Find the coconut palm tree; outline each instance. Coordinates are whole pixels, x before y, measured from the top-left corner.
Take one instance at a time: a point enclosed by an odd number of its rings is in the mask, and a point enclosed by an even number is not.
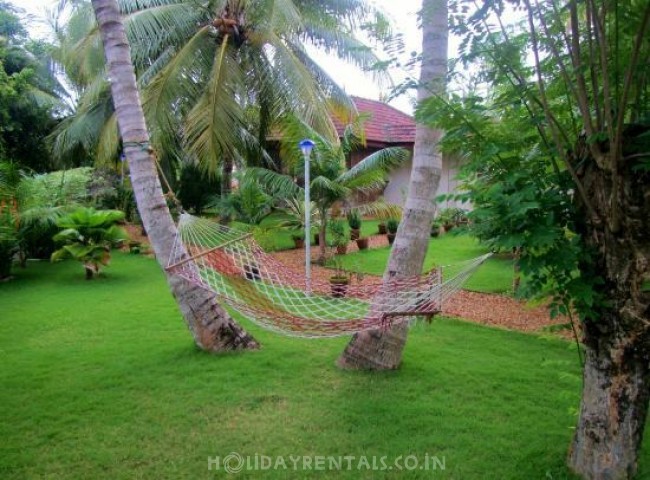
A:
[[[434,200],[442,170],[442,158],[438,145],[443,132],[418,124],[416,130],[413,163],[407,199],[403,215],[385,273],[385,278],[420,274],[428,246],[430,229],[435,211]],[[423,30],[422,61],[418,94],[418,103],[431,96],[444,94],[447,74],[447,2],[443,0],[422,0],[422,20]],[[361,332],[354,335],[339,359],[338,364],[343,368],[384,370],[397,368],[401,362],[402,351],[406,342],[408,327],[405,322],[386,330]]]
[[[361,0],[292,1],[218,0],[202,3],[191,0],[125,0],[121,4],[128,36],[131,41],[136,71],[143,94],[144,108],[157,151],[195,161],[211,172],[222,168],[222,193],[228,193],[233,163],[245,163],[246,156],[264,157],[263,144],[275,121],[290,113],[333,140],[335,132],[329,116],[331,108],[354,110],[354,106],[345,93],[309,56],[305,46],[309,44],[331,51],[363,68],[369,68],[377,59],[370,49],[356,38],[356,26],[374,16],[383,21],[378,13]],[[84,134],[99,146],[98,153],[105,158],[114,158],[119,145],[114,118],[103,80],[97,80],[97,64],[83,57],[94,56],[96,29],[79,19],[88,18],[84,1],[66,0],[75,8],[62,57],[71,70],[86,82],[89,102],[83,98],[79,115],[62,126],[59,146],[63,150],[81,140]],[[92,125],[95,134],[86,135]],[[250,121],[250,112],[254,112],[255,121]],[[83,119],[88,114],[93,122]]]
[[[116,115],[127,159],[129,163],[132,183],[140,214],[158,261],[163,267],[170,254],[176,234],[176,229],[166,204],[150,147],[148,134],[139,96],[128,42],[116,0],[93,0],[92,4],[101,34]],[[167,274],[167,280],[197,345],[204,350],[213,351],[253,348],[258,348],[255,340],[238,325],[207,291],[174,275]]]

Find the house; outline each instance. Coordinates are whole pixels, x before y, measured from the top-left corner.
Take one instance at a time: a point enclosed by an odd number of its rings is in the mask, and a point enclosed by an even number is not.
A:
[[[413,117],[383,102],[353,96],[352,98],[360,115],[366,119],[363,123],[366,144],[363,148],[352,153],[348,160],[348,167],[352,167],[362,159],[376,151],[388,147],[402,147],[408,149],[412,154],[415,141],[415,135],[416,125]],[[383,196],[386,202],[402,205],[405,203],[412,164],[410,160],[399,168],[391,172],[388,183],[383,192]],[[458,182],[456,178],[459,168],[458,160],[452,157],[443,156],[443,169],[438,190],[438,195],[454,192],[458,187]],[[453,201],[447,201],[439,204],[439,208],[453,207],[468,208],[467,204]],[[346,125],[335,118],[334,122],[340,136],[342,136]]]

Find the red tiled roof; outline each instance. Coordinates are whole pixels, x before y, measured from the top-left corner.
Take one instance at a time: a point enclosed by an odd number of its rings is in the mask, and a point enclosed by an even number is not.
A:
[[[383,102],[357,97],[352,97],[355,104],[360,115],[363,115],[368,117],[363,124],[366,136],[366,141],[370,142],[393,143],[414,143],[416,126],[413,117]],[[339,135],[342,135],[346,125],[337,119],[333,119]]]

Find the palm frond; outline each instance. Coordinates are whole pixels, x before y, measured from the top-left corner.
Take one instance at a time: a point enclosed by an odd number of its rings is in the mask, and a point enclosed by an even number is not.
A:
[[[295,198],[305,194],[303,188],[296,184],[292,178],[286,175],[263,168],[256,167],[246,169],[246,175],[250,176],[258,181],[268,193],[272,193],[274,197]]]
[[[235,147],[241,136],[241,130],[245,124],[243,116],[243,112],[238,103],[238,98],[242,95],[239,90],[244,83],[243,76],[237,61],[229,53],[229,38],[225,36],[220,47],[216,50],[213,61],[213,66],[205,93],[188,114],[186,120],[185,139],[191,153],[197,157],[203,168],[210,172],[216,171],[224,154],[234,156]]]
[[[338,180],[341,184],[348,185],[364,177],[370,173],[372,178],[375,178],[373,172],[378,172],[386,173],[392,169],[400,165],[410,157],[409,151],[400,147],[389,147],[373,153],[365,158],[351,169],[341,175]]]
[[[324,176],[317,176],[310,182],[312,195],[311,196],[319,203],[330,204],[337,200],[341,200],[347,197],[350,193],[350,189],[337,182]]]
[[[120,137],[118,129],[117,117],[115,113],[113,113],[104,124],[99,135],[97,144],[96,161],[96,165],[112,166],[114,165],[119,153],[120,147]]]
[[[202,49],[207,48],[210,41],[209,29],[205,27],[199,30],[179,51],[166,53],[165,58],[170,57],[167,63],[162,69],[159,63],[154,63],[151,68],[160,69],[154,77],[151,72],[147,72],[146,76],[153,76],[151,83],[143,88],[143,108],[149,124],[154,125],[156,130],[164,134],[173,135],[178,131],[179,112],[173,107],[187,97],[198,98],[199,87],[192,73],[197,63],[205,54]]]
[[[357,211],[362,216],[370,216],[382,220],[386,220],[392,218],[401,218],[402,212],[402,207],[396,204],[386,203],[382,198],[374,202],[359,205],[349,210]]]

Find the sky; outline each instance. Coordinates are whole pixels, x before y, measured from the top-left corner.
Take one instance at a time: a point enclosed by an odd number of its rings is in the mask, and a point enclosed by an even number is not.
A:
[[[316,61],[327,71],[334,80],[350,94],[377,100],[390,93],[390,84],[379,85],[373,80],[372,76],[346,63],[319,53],[314,53]],[[411,52],[419,52],[421,48],[421,33],[417,27],[417,12],[421,5],[421,0],[370,0],[375,4],[392,20],[396,31],[403,34],[405,48],[404,53],[404,63],[408,60]],[[44,17],[45,9],[56,2],[49,0],[10,0],[10,2],[23,9],[29,14]],[[402,95],[389,103],[399,109],[408,113],[412,113],[412,97],[416,96],[414,91],[411,95]],[[393,83],[398,84],[410,76],[418,74],[413,72],[408,72],[403,68],[394,68],[389,71]],[[32,34],[36,35],[44,31],[43,27],[39,28],[35,21],[30,27]]]

